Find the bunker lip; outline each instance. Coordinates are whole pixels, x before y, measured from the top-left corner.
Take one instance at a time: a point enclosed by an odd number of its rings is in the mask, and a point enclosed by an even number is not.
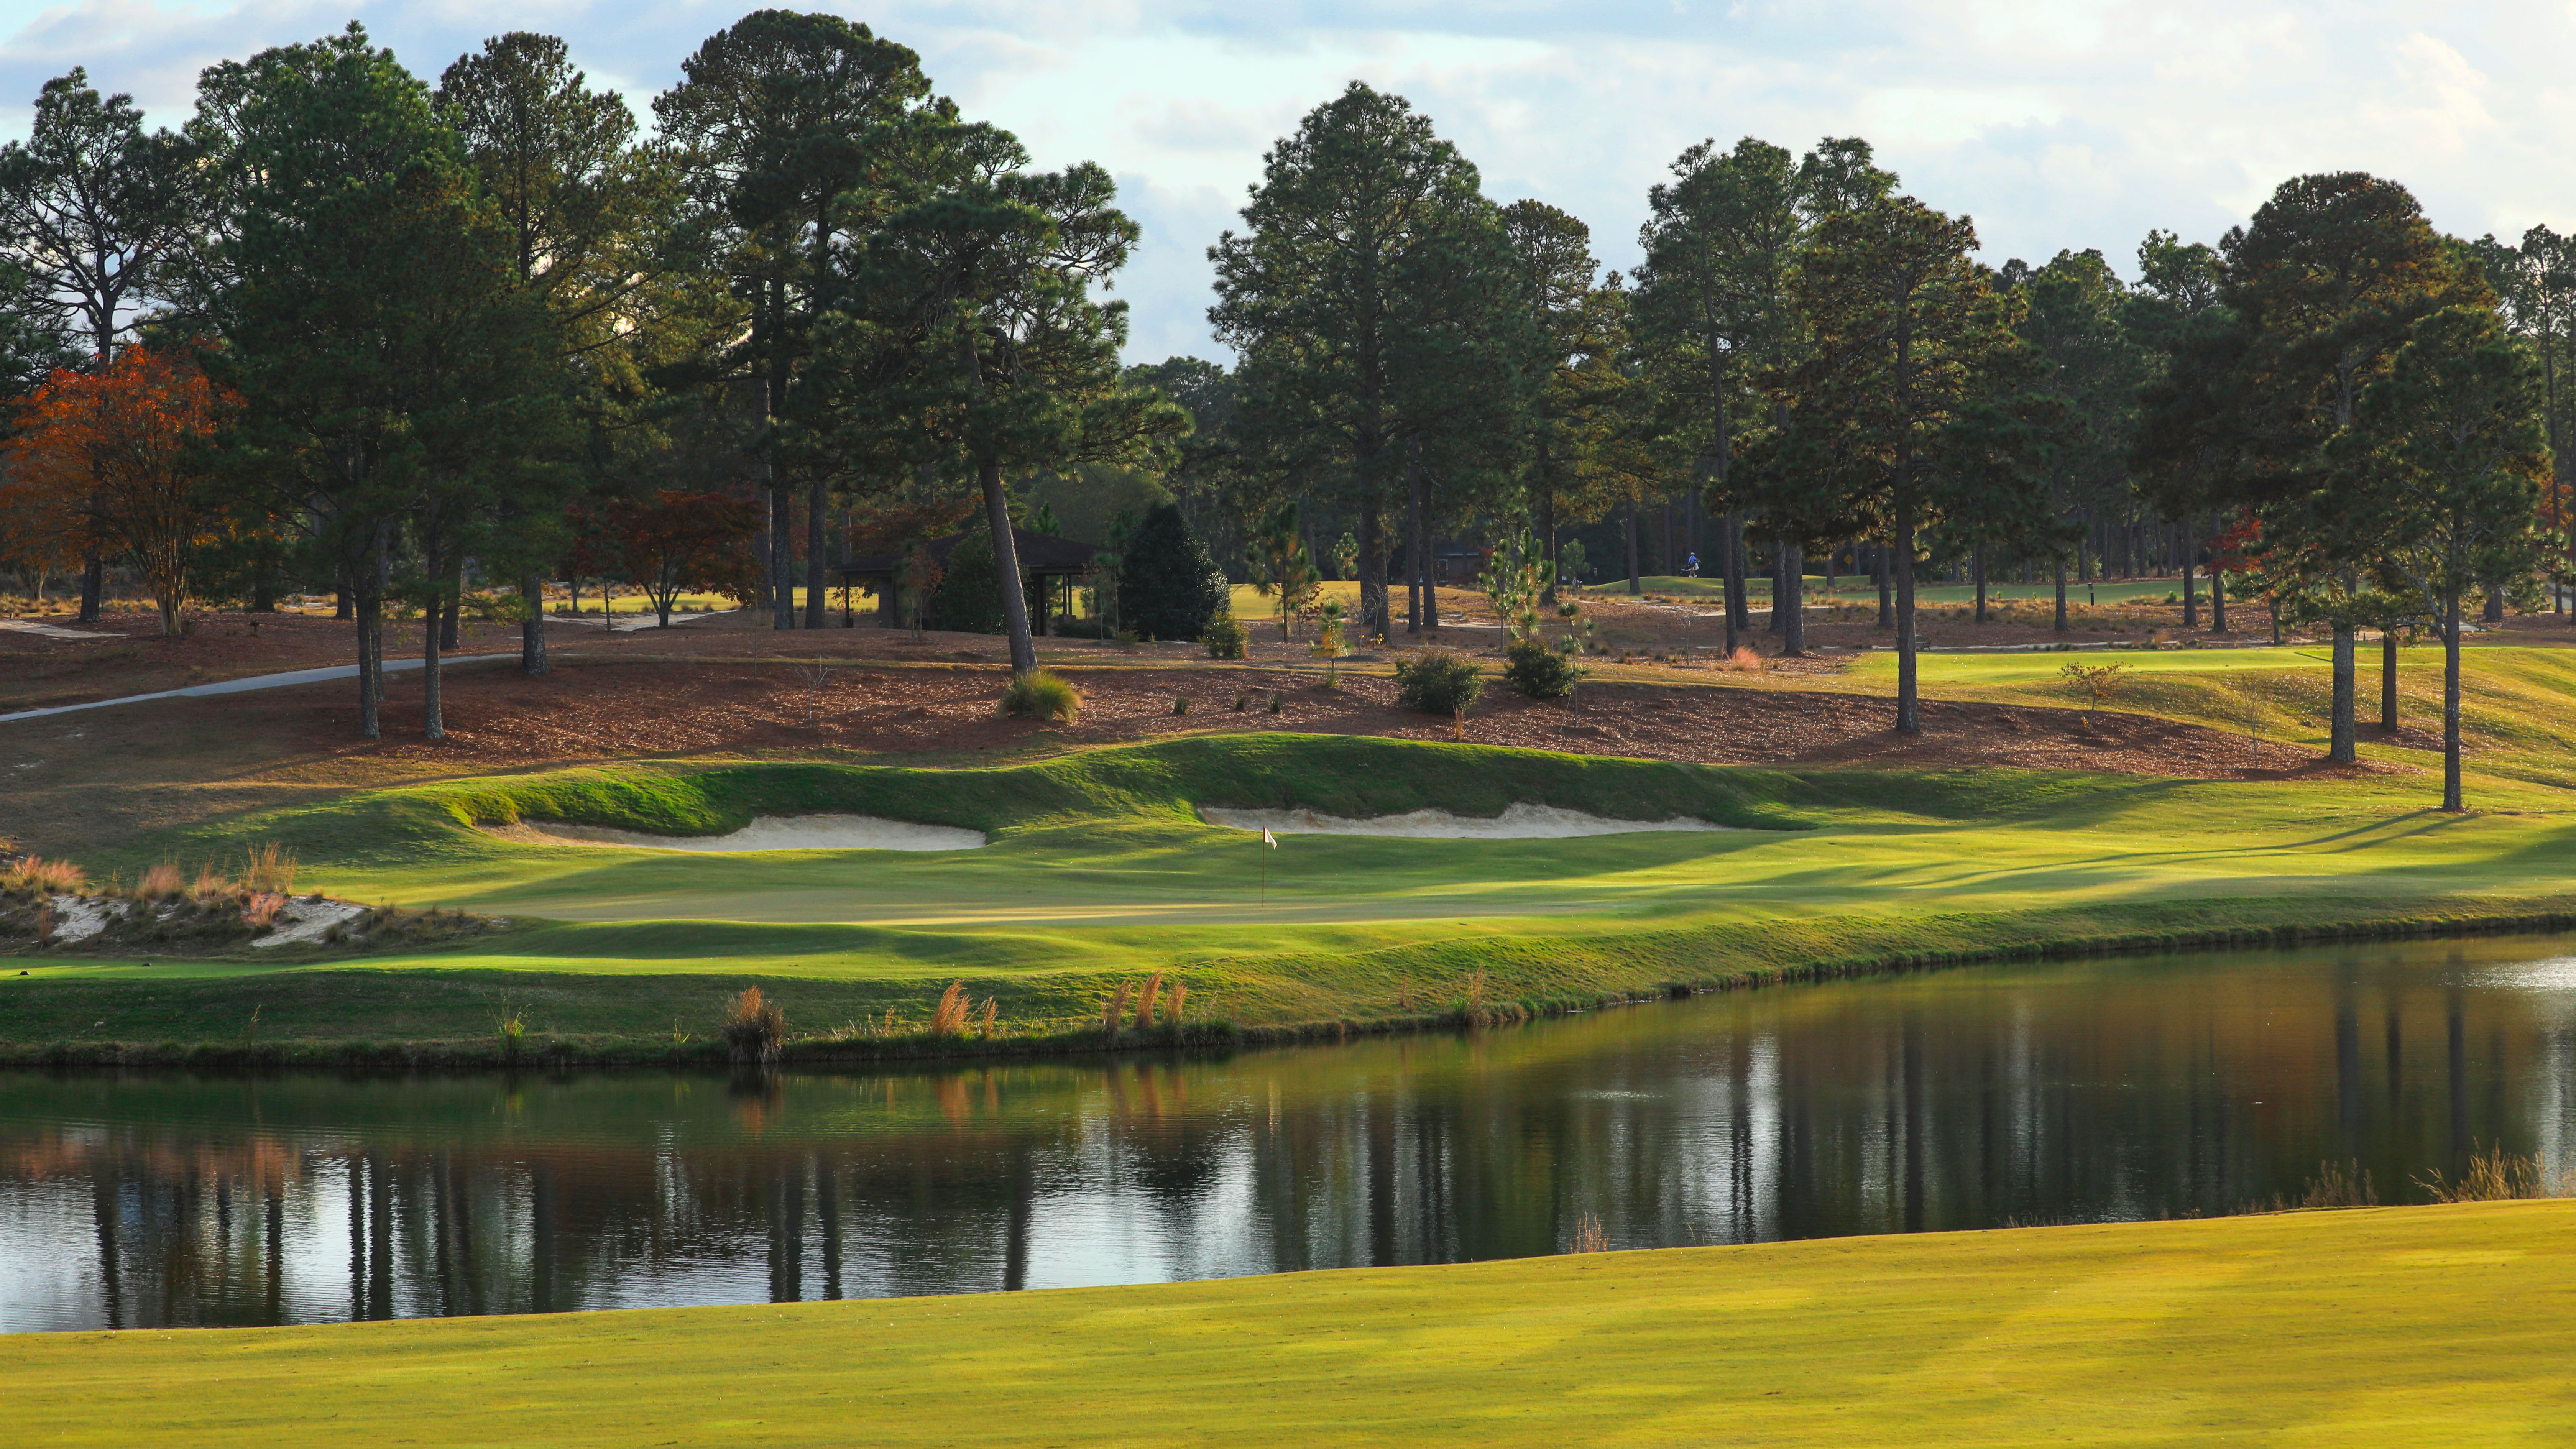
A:
[[[719,836],[667,836],[547,820],[524,820],[516,824],[480,827],[485,833],[524,844],[635,848],[694,853],[728,853],[797,850],[883,850],[938,851],[981,848],[989,842],[984,832],[845,813],[758,817],[741,829]]]
[[[1247,809],[1205,806],[1199,812],[1208,823],[1240,830],[1411,838],[1474,839],[1554,839],[1636,833],[1680,831],[1709,832],[1738,829],[1680,815],[1660,821],[1621,820],[1559,807],[1514,803],[1496,817],[1459,816],[1443,809],[1428,808],[1400,814],[1361,819],[1325,814],[1308,809]]]

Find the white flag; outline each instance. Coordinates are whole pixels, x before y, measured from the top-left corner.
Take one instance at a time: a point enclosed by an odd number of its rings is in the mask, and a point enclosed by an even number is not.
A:
[[[1270,829],[1265,828],[1262,833],[1263,844],[1267,847],[1276,848],[1278,843]]]

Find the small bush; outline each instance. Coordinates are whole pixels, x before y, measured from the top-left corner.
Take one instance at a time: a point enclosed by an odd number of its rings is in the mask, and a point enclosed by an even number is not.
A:
[[[1557,699],[1570,694],[1577,684],[1580,669],[1567,655],[1536,640],[1524,638],[1513,642],[1506,651],[1505,681],[1520,694],[1535,699]]]
[[[1185,696],[1175,696],[1172,706],[1171,713],[1177,717],[1189,714],[1189,699]]]
[[[1268,708],[1268,712],[1274,715],[1280,715],[1284,713],[1284,694],[1274,691],[1271,696]]]
[[[1014,678],[1004,693],[999,706],[1001,714],[1011,717],[1034,718],[1044,721],[1061,720],[1069,722],[1078,718],[1081,706],[1081,695],[1071,684],[1047,671],[1035,670]]]
[[[1462,655],[1446,649],[1428,648],[1416,651],[1413,657],[1396,664],[1399,707],[1447,717],[1461,716],[1481,694],[1483,679],[1479,667]]]
[[[1249,691],[1238,690],[1232,704],[1233,712],[1242,713],[1247,711],[1249,700]]]
[[[1241,623],[1232,614],[1229,607],[1210,614],[1200,630],[1201,639],[1213,659],[1240,659],[1245,657],[1247,634]]]

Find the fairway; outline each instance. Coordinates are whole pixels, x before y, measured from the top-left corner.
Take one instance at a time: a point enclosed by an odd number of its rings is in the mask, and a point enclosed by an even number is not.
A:
[[[2391,1209],[1564,1256],[1454,1266],[1368,1269],[1115,1289],[288,1328],[0,1336],[0,1365],[14,1436],[31,1445],[271,1445],[279,1404],[301,1405],[297,1444],[586,1445],[1358,1444],[2140,1445],[2476,1446],[2563,1443],[2576,1434],[2576,1393],[2564,1374],[2576,1304],[2576,1202]]]

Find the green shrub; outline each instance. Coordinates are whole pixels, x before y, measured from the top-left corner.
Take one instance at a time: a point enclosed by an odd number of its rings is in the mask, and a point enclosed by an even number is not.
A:
[[[1520,694],[1535,699],[1558,699],[1570,694],[1578,681],[1580,669],[1567,654],[1533,639],[1524,638],[1511,643],[1506,650],[1505,681]]]
[[[1397,664],[1398,706],[1446,717],[1461,715],[1478,699],[1484,683],[1479,667],[1464,656],[1446,649],[1424,648]]]
[[[1204,622],[1228,607],[1232,592],[1225,577],[1175,505],[1163,504],[1148,512],[1127,544],[1118,573],[1117,612],[1122,623],[1149,638],[1177,640],[1197,639]]]
[[[1212,659],[1239,659],[1245,656],[1247,632],[1228,608],[1220,608],[1209,615],[1200,628],[1199,635]]]
[[[989,529],[970,529],[949,554],[932,602],[936,627],[956,632],[995,634],[1004,631],[1004,609],[999,593],[999,577]]]
[[[1004,716],[1071,721],[1078,718],[1081,704],[1080,693],[1066,681],[1044,670],[1035,670],[1014,678],[1002,697],[999,710]]]

